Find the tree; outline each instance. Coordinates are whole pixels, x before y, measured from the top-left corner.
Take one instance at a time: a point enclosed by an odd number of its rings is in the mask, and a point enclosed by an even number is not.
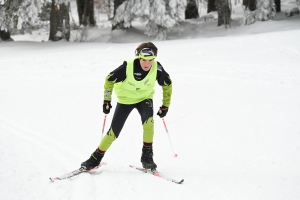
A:
[[[1,40],[6,41],[12,41],[13,39],[11,37],[10,33],[6,31],[2,30],[0,30],[0,42]]]
[[[185,12],[185,19],[199,18],[198,7],[196,3],[196,0],[187,0],[187,4]]]
[[[68,42],[70,38],[70,21],[69,12],[70,2],[67,0],[52,0],[50,18],[50,29],[49,40],[52,41],[57,41],[62,39],[66,39]]]
[[[271,19],[275,19],[276,13],[276,6],[274,2],[274,0],[257,0],[256,5],[256,10],[252,11],[246,8],[245,7],[244,21],[246,25],[254,23],[256,21],[266,21]]]
[[[117,20],[114,20],[114,19],[116,15],[117,10],[119,7],[119,6],[123,4],[126,0],[114,0],[114,3],[113,16],[111,19],[115,22]],[[118,29],[119,28],[124,29],[125,27],[123,25],[123,21],[118,23],[113,23],[112,28],[112,30]]]
[[[276,10],[276,12],[281,12],[281,0],[275,0]]]
[[[255,17],[256,7],[256,0],[243,0],[244,12],[244,24],[247,25],[254,23],[256,21]]]
[[[245,7],[245,9],[250,9],[248,10],[252,11],[256,10],[256,1],[258,0],[243,0],[243,4]]]
[[[28,24],[33,25],[37,19],[38,15],[38,14],[41,10],[42,2],[43,4],[44,0],[0,0],[0,36],[2,40],[12,39],[9,36],[17,30],[23,29],[25,24]]]
[[[116,15],[116,11],[119,6],[127,0],[114,0],[114,14],[113,12],[114,16]]]
[[[256,5],[257,9],[255,15],[256,20],[262,21],[266,21],[270,19],[275,19],[276,13],[276,6],[274,2],[274,0],[257,0],[257,4]]]
[[[46,2],[42,5],[41,10],[41,11],[38,15],[40,20],[43,21],[50,21],[51,5],[52,5],[51,2]]]
[[[149,36],[156,36],[157,39],[161,40],[165,40],[167,36],[167,31],[172,27],[176,25],[180,26],[180,24],[185,18],[186,0],[151,0],[147,1],[143,0],[127,0],[117,8],[115,17],[114,18],[113,25],[120,24],[122,27],[127,28],[131,27],[131,21],[136,18],[139,18],[142,23],[146,23],[146,29],[145,33]]]
[[[216,5],[218,12],[218,26],[225,25],[225,28],[230,27],[231,15],[229,0],[216,0]]]
[[[215,0],[207,0],[207,13],[214,12],[212,11],[217,11],[217,6],[216,8]]]
[[[77,7],[79,19],[80,26],[81,25],[87,26],[85,25],[95,26],[96,24],[95,18],[94,15],[94,1],[92,0],[76,0],[77,4]]]

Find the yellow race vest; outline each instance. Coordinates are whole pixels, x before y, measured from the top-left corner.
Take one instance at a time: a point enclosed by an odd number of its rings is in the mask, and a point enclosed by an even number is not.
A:
[[[134,104],[142,101],[146,99],[152,99],[155,92],[154,89],[155,84],[157,75],[157,62],[155,61],[154,60],[151,68],[149,72],[145,78],[139,81],[135,80],[134,75],[134,68],[133,64],[134,60],[129,60],[125,62],[127,62],[126,75],[126,79],[122,82],[116,83],[114,86],[114,90],[118,99],[118,102],[122,104]]]

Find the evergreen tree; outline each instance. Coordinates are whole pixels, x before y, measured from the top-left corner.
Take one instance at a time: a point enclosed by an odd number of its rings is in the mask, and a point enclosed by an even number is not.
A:
[[[276,15],[276,7],[274,1],[275,0],[257,0],[257,4],[256,6],[257,8],[256,13],[256,17],[255,15],[256,20],[262,21],[266,21],[270,19],[274,19]]]
[[[119,6],[127,0],[114,0],[114,11],[113,15],[115,16],[116,15],[116,11]]]
[[[43,4],[44,0],[0,0],[0,35],[1,39],[6,40],[4,39],[10,38],[10,34],[17,30],[19,30],[23,28],[26,24],[30,23],[34,23],[38,16],[38,14],[41,10],[42,2]]]
[[[119,25],[119,28],[127,28],[131,27],[131,23],[134,18],[139,18],[141,22],[146,22],[146,29],[145,33],[149,36],[156,36],[157,39],[161,40],[165,40],[167,36],[167,31],[172,27],[176,25],[180,26],[180,22],[184,21],[185,17],[186,0],[151,0],[147,1],[143,0],[127,0],[117,8],[115,17],[114,18],[113,25]]]
[[[43,21],[50,21],[51,6],[51,2],[45,2],[41,8],[41,11],[38,16],[39,16],[40,20]]]
[[[274,2],[274,0],[256,0],[256,10],[252,11],[248,9],[245,10],[244,19],[246,25],[251,24],[258,20],[259,21],[266,21],[271,19],[275,19],[276,13],[276,6]]]

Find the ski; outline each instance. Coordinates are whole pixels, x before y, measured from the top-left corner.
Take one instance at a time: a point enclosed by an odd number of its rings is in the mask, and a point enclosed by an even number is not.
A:
[[[83,167],[81,167],[78,169],[68,173],[64,174],[60,176],[55,177],[51,178],[53,177],[50,177],[51,182],[53,182],[59,180],[67,179],[75,176],[80,174],[84,172],[90,172],[88,173],[95,171],[100,167],[107,164],[108,163],[103,162],[102,161],[99,165],[94,168],[91,169],[87,171],[84,171]]]
[[[136,169],[145,173],[151,174],[158,177],[162,178],[168,181],[170,181],[177,184],[182,184],[184,181],[184,179],[182,179],[179,181],[175,179],[171,178],[168,177],[164,175],[160,172],[156,170],[149,170],[144,168],[138,167],[132,165],[128,165],[132,168]]]

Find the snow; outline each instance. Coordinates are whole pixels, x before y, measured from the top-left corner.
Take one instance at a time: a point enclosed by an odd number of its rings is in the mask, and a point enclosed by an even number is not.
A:
[[[127,200],[132,199],[166,199],[247,200],[254,199],[291,200],[300,199],[300,70],[299,65],[300,49],[299,45],[300,27],[299,22],[300,14],[287,19],[282,11],[274,21],[258,22],[250,26],[236,26],[228,30],[216,26],[216,21],[190,20],[183,34],[170,33],[168,41],[159,41],[147,37],[140,31],[115,32],[121,39],[112,41],[102,41],[93,34],[89,43],[45,42],[31,42],[43,39],[44,34],[16,36],[17,42],[0,42],[0,189],[1,199],[13,200],[18,199],[68,199],[72,200],[87,199]],[[104,116],[102,109],[104,77],[125,60],[134,56],[134,50],[140,43],[149,40],[153,41],[159,49],[157,58],[171,76],[173,83],[173,97],[169,112],[165,119],[168,128],[171,144],[161,119],[155,116],[154,159],[158,166],[158,170],[168,176],[178,179],[184,178],[185,182],[181,186],[130,168],[130,164],[140,166],[140,159],[142,144],[142,128],[137,111],[133,111],[127,121],[119,137],[107,152],[103,160],[109,163],[94,174],[85,173],[73,178],[51,183],[48,177],[54,177],[77,169],[97,147],[100,141]],[[161,88],[157,86],[154,102],[155,112],[161,105]],[[105,133],[110,125],[112,114],[108,114],[105,128]],[[117,100],[114,95],[112,113]],[[174,153],[179,154],[175,159]]]

